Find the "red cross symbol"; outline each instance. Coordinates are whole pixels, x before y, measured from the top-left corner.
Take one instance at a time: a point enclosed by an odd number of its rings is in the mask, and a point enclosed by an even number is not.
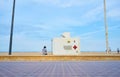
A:
[[[77,46],[75,45],[73,47],[76,51]]]

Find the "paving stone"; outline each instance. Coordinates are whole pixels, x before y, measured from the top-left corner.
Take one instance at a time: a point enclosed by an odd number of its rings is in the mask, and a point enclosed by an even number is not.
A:
[[[119,77],[120,75],[120,61],[55,61],[57,62],[53,61],[54,62],[50,61],[52,62],[0,62],[0,77]]]

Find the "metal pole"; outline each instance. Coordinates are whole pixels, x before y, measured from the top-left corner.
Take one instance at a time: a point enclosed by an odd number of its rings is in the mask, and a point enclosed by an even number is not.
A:
[[[105,31],[106,43],[106,53],[109,53],[109,49],[108,36],[108,29],[106,16],[106,0],[104,0],[104,19],[105,27]]]
[[[15,7],[15,0],[13,0],[13,5],[12,14],[11,27],[10,36],[9,49],[9,55],[13,54],[12,53],[12,44],[13,36],[13,32],[14,20]]]

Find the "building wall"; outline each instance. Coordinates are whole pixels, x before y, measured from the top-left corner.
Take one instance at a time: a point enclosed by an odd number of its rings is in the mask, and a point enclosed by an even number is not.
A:
[[[52,42],[54,43],[52,43],[53,55],[78,55],[80,52],[80,42],[79,38],[54,38]]]

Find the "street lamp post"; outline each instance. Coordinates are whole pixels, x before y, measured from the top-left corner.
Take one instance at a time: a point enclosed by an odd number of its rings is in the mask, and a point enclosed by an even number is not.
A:
[[[106,43],[106,53],[109,53],[109,48],[108,35],[108,29],[106,16],[106,0],[104,0],[104,19],[105,27],[105,31]]]
[[[15,0],[13,0],[13,3],[12,14],[11,27],[10,36],[9,49],[9,55],[13,54],[12,53],[12,44],[13,36],[13,32],[14,20],[15,7]]]

